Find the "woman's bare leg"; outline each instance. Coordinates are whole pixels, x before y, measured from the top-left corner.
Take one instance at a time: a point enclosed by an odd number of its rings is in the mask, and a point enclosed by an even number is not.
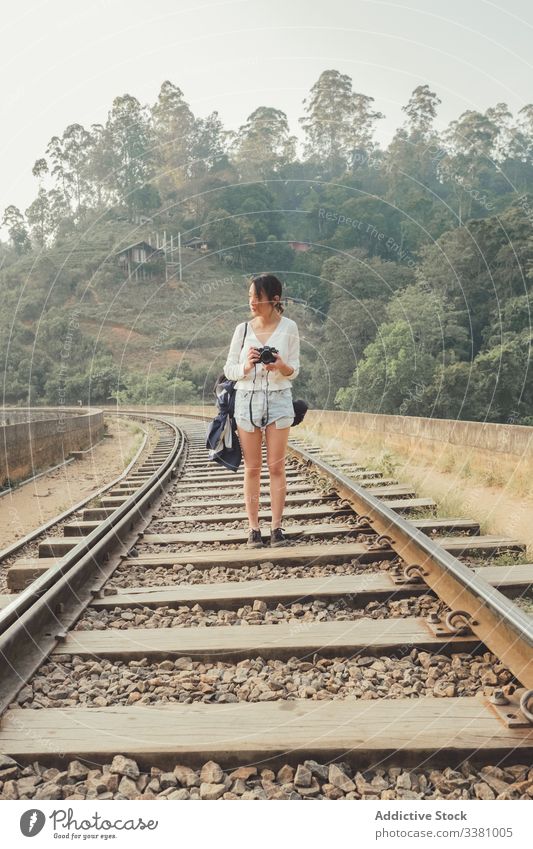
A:
[[[245,431],[237,424],[237,430],[244,462],[244,500],[250,528],[259,529],[259,522],[258,518],[260,490],[260,476],[262,464],[262,432],[260,428],[255,427],[253,432]]]
[[[267,458],[270,480],[272,522],[271,529],[281,527],[282,519],[286,496],[286,485],[285,460],[290,427],[282,428],[276,428],[276,422],[273,422],[265,427],[267,452]]]

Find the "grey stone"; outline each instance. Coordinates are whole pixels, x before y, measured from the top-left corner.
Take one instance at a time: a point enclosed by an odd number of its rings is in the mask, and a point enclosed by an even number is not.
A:
[[[327,782],[322,786],[322,791],[326,798],[331,799],[340,799],[343,795],[343,791],[338,787],[337,787]]]
[[[397,788],[397,798],[402,799],[417,799],[422,798],[422,794],[417,793],[412,790],[405,789],[401,788]]]
[[[203,782],[200,786],[200,798],[204,800],[215,800],[219,798],[224,794],[225,790],[225,784]]]
[[[37,791],[34,796],[34,799],[51,800],[63,799],[63,788],[53,782],[48,782],[38,787]]]
[[[18,800],[19,796],[17,789],[17,783],[13,780],[9,780],[4,783],[3,790],[3,794],[5,799],[10,800]]]
[[[135,780],[139,777],[140,773],[139,767],[135,761],[122,755],[116,755],[113,759],[110,770],[111,773],[121,775]]]
[[[17,781],[17,789],[19,796],[25,795],[32,796],[34,793],[37,786],[42,783],[42,779],[38,776],[32,775],[22,778]]]
[[[306,787],[311,787],[312,783],[313,777],[311,770],[306,766],[302,764],[299,764],[296,771],[294,778],[294,783],[297,788]]]
[[[41,775],[41,776],[45,782],[52,781],[56,780],[56,779],[61,773],[57,768],[51,767],[53,768],[46,769]]]
[[[328,783],[341,790],[346,793],[354,791],[356,787],[355,783],[335,764],[331,764],[329,767],[328,778]]]
[[[179,788],[181,789],[176,789],[171,792],[167,797],[168,799],[181,800],[189,800],[190,798],[189,792],[183,788]]]
[[[293,782],[295,772],[293,767],[286,764],[281,767],[277,774],[277,779],[280,784],[284,784]]]
[[[288,794],[278,785],[270,781],[263,781],[263,789],[266,794],[267,799],[272,800],[278,799],[279,800],[284,800],[288,798]]]
[[[107,792],[115,793],[118,789],[119,784],[120,780],[120,775],[115,773],[105,772],[102,776],[102,784],[104,785]]]
[[[131,799],[135,798],[138,794],[138,790],[135,782],[128,776],[124,775],[121,780],[118,788],[118,792],[122,797],[127,799]]]
[[[70,783],[76,783],[80,781],[84,781],[87,777],[89,772],[89,768],[76,759],[68,764],[67,772],[67,776]]]
[[[164,773],[159,777],[159,781],[161,789],[165,790],[171,787],[176,787],[177,783],[177,779],[176,775],[172,772],[168,773]]]
[[[0,771],[0,781],[3,782],[10,780],[19,778],[21,771],[19,765],[14,765],[16,766],[10,768],[6,768]]]
[[[174,767],[174,773],[178,781],[182,786],[188,788],[200,786],[200,779],[196,772],[189,767],[180,765]]]
[[[200,774],[200,782],[207,784],[220,784],[224,779],[224,773],[221,767],[216,762],[210,761],[203,765]]]
[[[239,796],[246,792],[247,788],[245,782],[241,779],[236,779],[233,783],[230,789],[235,794]]]
[[[378,795],[379,791],[366,781],[364,777],[361,773],[357,773],[354,778],[355,783],[357,792],[362,795],[367,793],[370,797]],[[353,790],[348,792],[354,792]]]
[[[477,782],[473,787],[476,798],[482,800],[495,800],[495,794],[491,787],[487,783],[481,782]]]
[[[316,760],[306,760],[304,762],[304,766],[311,770],[312,773],[319,781],[326,782],[328,781],[329,768],[328,765],[319,764]]]
[[[109,792],[108,783],[101,777],[90,778],[86,781],[87,793],[91,792],[97,795],[105,792]]]
[[[480,769],[480,777],[482,781],[489,785],[496,794],[508,791],[509,783],[503,780],[488,769]]]
[[[313,775],[309,786],[297,786],[297,790],[300,795],[304,797],[315,796],[320,793],[320,786],[316,778]]]
[[[411,790],[411,786],[412,787],[410,774],[407,772],[402,772],[398,777],[396,782],[396,786],[398,789]]]

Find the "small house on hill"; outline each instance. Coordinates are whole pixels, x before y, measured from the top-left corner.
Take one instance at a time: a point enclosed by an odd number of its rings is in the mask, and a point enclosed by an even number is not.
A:
[[[128,277],[132,276],[137,280],[150,278],[163,270],[162,262],[164,262],[165,254],[163,250],[155,247],[145,241],[141,241],[124,248],[115,253],[120,267],[127,271]]]
[[[195,236],[185,242],[185,247],[190,248],[194,250],[208,250],[208,244],[206,240],[199,237]]]

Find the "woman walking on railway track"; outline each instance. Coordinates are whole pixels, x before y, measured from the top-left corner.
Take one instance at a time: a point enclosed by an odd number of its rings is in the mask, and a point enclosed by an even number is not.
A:
[[[262,465],[262,435],[264,430],[270,481],[271,517],[270,546],[286,545],[282,521],[286,492],[285,459],[290,428],[294,419],[294,413],[291,383],[299,373],[300,342],[298,328],[295,321],[283,315],[284,308],[281,302],[282,284],[273,274],[262,274],[251,278],[248,294],[252,319],[237,326],[234,332],[224,370],[225,377],[235,381],[235,421],[244,461],[244,500],[249,523],[248,548],[263,547],[259,521],[260,477]]]

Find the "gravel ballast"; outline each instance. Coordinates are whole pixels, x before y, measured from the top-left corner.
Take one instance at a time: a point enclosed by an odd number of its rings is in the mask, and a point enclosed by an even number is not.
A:
[[[354,657],[321,658],[316,655],[310,660],[293,657],[285,661],[258,657],[234,663],[194,661],[188,656],[151,663],[147,658],[129,661],[89,660],[75,656],[58,656],[42,666],[37,675],[19,693],[16,705],[25,708],[72,707],[105,707],[109,705],[210,702],[216,703],[253,702],[304,699],[379,699],[470,696],[480,693],[489,697],[496,688],[514,682],[510,671],[489,652],[474,656],[468,653],[457,653],[449,657],[407,648],[394,654],[377,657],[362,654]]]
[[[256,565],[236,567],[216,566],[200,570],[187,561],[187,557],[177,558],[173,565],[150,568],[135,564],[134,559],[130,559],[128,564],[120,565],[107,582],[106,587],[117,590],[135,586],[193,585],[197,584],[253,580],[271,580],[287,578],[317,578],[338,575],[358,575],[376,573],[390,568],[392,561],[377,561],[364,565],[354,558],[341,564],[309,563],[294,565],[275,564],[269,560],[266,552],[264,561]]]
[[[449,610],[442,602],[428,594],[399,600],[371,601],[363,607],[354,607],[351,602],[341,599],[331,602],[317,601],[288,604],[278,603],[270,607],[263,600],[256,600],[234,609],[205,609],[199,604],[175,607],[163,606],[155,608],[136,606],[125,608],[101,609],[89,608],[82,619],[75,625],[75,630],[95,630],[137,628],[159,628],[211,626],[240,626],[264,624],[271,625],[283,622],[303,623],[333,621],[351,621],[364,618],[387,619],[414,617],[425,617],[432,613],[440,614]]]
[[[213,761],[204,762],[195,768],[179,764],[165,771],[155,765],[145,771],[132,758],[117,753],[112,761],[102,765],[86,764],[76,760],[64,764],[62,770],[39,762],[23,767],[7,756],[0,756],[0,800],[61,799],[70,800],[193,800],[204,799],[263,800],[267,799],[290,800],[321,799],[341,800],[360,799],[388,800],[477,799],[533,799],[533,769],[525,763],[502,768],[492,765],[475,768],[465,761],[459,768],[405,770],[399,767],[379,768],[360,771],[345,762],[325,763],[309,760],[294,764],[286,763],[275,769],[245,765],[224,768]]]

